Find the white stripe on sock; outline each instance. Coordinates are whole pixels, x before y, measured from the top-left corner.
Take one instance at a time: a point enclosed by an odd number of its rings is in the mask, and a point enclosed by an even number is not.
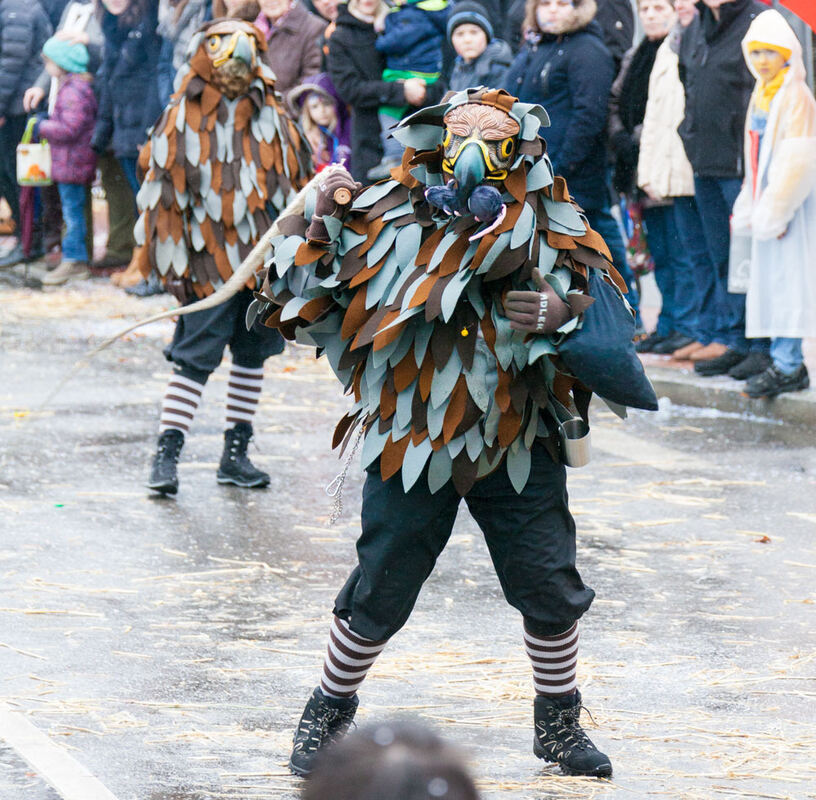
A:
[[[568,693],[577,688],[577,661],[579,638],[578,623],[576,622],[568,631],[553,637],[536,637],[524,630],[525,649],[532,662],[534,687],[537,694],[548,695],[559,695]]]
[[[251,423],[260,399],[263,377],[263,368],[252,368],[240,367],[232,364],[230,370],[227,393],[226,410],[226,422],[229,427],[240,422]]]
[[[192,422],[201,399],[203,385],[175,373],[168,383],[162,404],[159,430],[160,434],[169,429],[175,429],[187,433]]]
[[[364,680],[369,669],[385,646],[386,642],[374,642],[351,631],[347,622],[335,617],[332,623],[326,657],[324,661],[321,685],[323,693],[335,697],[350,697],[354,695]]]

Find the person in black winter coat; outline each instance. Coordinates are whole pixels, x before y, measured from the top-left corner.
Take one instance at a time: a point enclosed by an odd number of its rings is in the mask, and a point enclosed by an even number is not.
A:
[[[0,197],[4,197],[10,207],[16,230],[20,230],[19,188],[16,179],[16,148],[25,129],[26,117],[23,105],[24,92],[37,78],[42,68],[40,57],[42,46],[52,33],[52,27],[43,9],[36,0],[0,0]],[[0,267],[13,265],[23,258],[22,246],[19,241],[12,249],[0,256]]]
[[[695,175],[695,194],[701,217],[707,246],[714,268],[709,285],[701,287],[701,292],[713,298],[714,307],[719,309],[707,358],[698,360],[694,369],[701,375],[729,374],[743,380],[769,366],[769,340],[745,338],[745,296],[727,292],[731,210],[741,187],[743,174],[743,131],[748,104],[755,82],[745,63],[741,43],[753,19],[768,7],[757,0],[705,0],[697,6],[701,13],[684,32],[680,47],[680,75],[686,94],[685,118],[678,129]]]
[[[616,73],[618,72],[624,55],[633,45],[635,29],[635,20],[631,0],[599,0],[596,20],[603,30],[604,40],[614,60]]]
[[[382,153],[378,110],[381,105],[420,105],[436,102],[436,85],[424,89],[421,80],[411,80],[392,82],[383,81],[381,77],[385,61],[374,45],[377,38],[376,21],[380,26],[384,10],[380,0],[352,0],[339,6],[336,28],[328,43],[327,69],[333,84],[341,98],[352,108],[352,151],[350,171],[357,180],[366,180],[366,173],[381,161]]]
[[[598,8],[595,19],[602,29],[604,41],[613,58],[617,74],[624,54],[633,44],[635,28],[634,12],[630,0],[596,0]],[[504,21],[504,37],[515,53],[520,48],[523,33],[523,25],[525,14],[526,0],[513,0],[508,5]]]
[[[48,18],[53,30],[56,30],[69,0],[39,0],[40,5]]]
[[[627,300],[637,310],[638,300],[619,227],[610,213],[610,195],[606,178],[607,162],[606,136],[607,110],[614,73],[613,60],[604,42],[600,27],[594,20],[597,8],[595,0],[575,0],[569,7],[557,0],[527,0],[524,27],[527,33],[524,44],[502,82],[502,87],[522,101],[541,104],[547,111],[551,124],[543,133],[555,171],[566,179],[571,194],[583,209],[592,228],[603,236],[612,253],[614,264],[630,288]]]
[[[139,187],[139,181],[136,175],[136,162],[140,148],[147,140],[147,131],[156,120],[161,110],[158,93],[157,65],[161,48],[161,40],[156,31],[157,23],[158,0],[104,0],[104,10],[101,15],[101,25],[105,41],[103,62],[96,76],[96,88],[100,99],[98,119],[91,146],[101,154],[110,148],[121,164],[135,195]]]
[[[493,38],[493,27],[483,6],[471,0],[463,0],[454,6],[450,13],[447,26],[448,38],[457,55],[448,85],[449,90],[456,91],[478,86],[492,87],[499,84],[512,61],[512,54],[508,45],[502,40]]]

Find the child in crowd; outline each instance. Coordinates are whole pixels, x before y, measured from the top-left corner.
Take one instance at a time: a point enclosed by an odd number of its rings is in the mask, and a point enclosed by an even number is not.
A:
[[[807,85],[801,46],[793,30],[778,11],[768,9],[755,18],[741,44],[746,61],[757,82],[748,109],[745,138],[745,179],[733,209],[732,234],[752,237],[750,280],[746,300],[746,337],[771,337],[771,367],[747,380],[744,392],[748,397],[773,397],[781,393],[809,388],[809,377],[802,355],[802,338],[816,336],[816,162],[816,102]]]
[[[52,177],[58,186],[65,228],[62,243],[62,261],[53,271],[44,276],[43,285],[61,285],[70,280],[89,278],[88,262],[90,255],[86,245],[87,229],[85,215],[86,188],[93,180],[96,168],[96,154],[91,148],[91,140],[96,122],[97,102],[88,68],[89,53],[85,45],[53,36],[44,43],[42,54],[48,74],[59,81],[54,109],[49,117],[39,116],[35,128],[35,134],[49,142],[51,151]]]
[[[462,0],[453,7],[448,20],[447,29],[448,38],[457,56],[448,87],[455,92],[480,85],[488,87],[497,86],[513,60],[512,51],[507,43],[499,39],[494,39],[493,27],[483,6],[470,0]]]
[[[287,93],[287,103],[293,118],[297,118],[312,150],[312,158],[316,173],[330,164],[338,163],[347,165],[351,154],[350,141],[350,117],[346,106],[340,99],[328,75],[322,73],[308,79],[304,83]]]
[[[384,30],[377,40],[375,48],[386,57],[386,67],[382,75],[383,80],[389,82],[418,79],[427,86],[438,82],[442,66],[442,50],[447,31],[448,0],[393,0],[393,5],[385,18]],[[381,163],[370,170],[367,177],[371,180],[377,180],[388,176],[390,169],[400,163],[404,148],[390,136],[390,130],[404,115],[409,106],[391,106],[385,105],[380,107],[379,116],[383,142],[384,157]]]

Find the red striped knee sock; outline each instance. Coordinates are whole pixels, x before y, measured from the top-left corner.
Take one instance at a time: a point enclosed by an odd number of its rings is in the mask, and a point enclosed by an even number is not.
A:
[[[169,382],[163,399],[160,420],[160,434],[169,429],[179,430],[186,435],[200,403],[204,385],[179,374],[174,374]]]
[[[525,649],[532,662],[535,691],[538,695],[561,696],[571,694],[577,687],[577,659],[579,640],[578,622],[576,621],[568,630],[555,636],[542,637],[531,634],[525,627],[524,632]]]
[[[388,640],[376,642],[362,637],[351,631],[348,623],[335,615],[330,632],[330,638],[321,679],[321,689],[325,695],[333,697],[350,697],[354,695],[364,680],[369,669],[385,646]]]
[[[264,368],[251,368],[243,367],[232,364],[230,370],[226,410],[226,426],[231,427],[240,422],[245,422],[251,424],[260,399]]]

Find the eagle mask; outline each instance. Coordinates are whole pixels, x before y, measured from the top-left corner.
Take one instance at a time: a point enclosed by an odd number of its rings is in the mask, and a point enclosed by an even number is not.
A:
[[[429,203],[446,215],[461,216],[470,215],[486,225],[470,239],[478,239],[495,229],[504,220],[506,205],[502,198],[503,183],[520,163],[522,142],[527,141],[526,155],[542,155],[543,146],[538,138],[539,128],[550,123],[543,109],[518,102],[502,91],[478,89],[449,95],[441,105],[424,110],[404,120],[394,136],[402,143],[418,150],[426,150],[431,133],[423,128],[427,125],[440,127],[435,153],[441,156],[440,166],[444,184],[431,186],[425,192]]]

